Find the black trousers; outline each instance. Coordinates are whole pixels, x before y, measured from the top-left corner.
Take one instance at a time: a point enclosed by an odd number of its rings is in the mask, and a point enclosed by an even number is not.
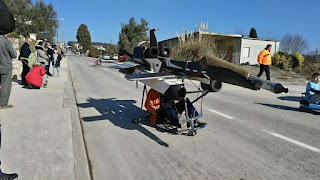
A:
[[[21,60],[24,61],[23,64],[23,69],[21,77],[22,77],[22,85],[27,85],[27,83],[25,79],[25,76],[29,73],[30,69],[28,65],[27,66],[28,62],[29,61]]]
[[[256,76],[260,77],[263,73],[264,71],[266,74],[267,80],[270,80],[270,70],[269,65],[266,65],[260,64],[260,71],[258,75]]]
[[[32,84],[27,85],[29,86],[29,89],[39,89],[41,88],[37,86]]]

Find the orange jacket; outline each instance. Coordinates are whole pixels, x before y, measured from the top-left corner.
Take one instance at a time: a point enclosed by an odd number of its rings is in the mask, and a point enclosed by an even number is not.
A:
[[[259,54],[258,59],[258,63],[260,64],[267,65],[271,65],[271,52],[268,50],[264,50],[266,49],[262,50]]]
[[[145,102],[145,107],[150,114],[152,114],[153,110],[158,110],[160,107],[160,96],[159,92],[155,91],[157,90],[151,89],[150,89],[147,95],[147,98]],[[151,124],[156,124],[157,115],[155,114],[151,116],[150,120]]]

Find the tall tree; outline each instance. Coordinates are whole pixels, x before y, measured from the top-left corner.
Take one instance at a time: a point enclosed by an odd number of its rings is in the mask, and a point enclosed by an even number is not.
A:
[[[257,34],[256,29],[252,27],[249,34],[249,37],[254,38],[258,38]]]
[[[309,49],[309,44],[307,40],[301,35],[299,34],[293,35],[289,33],[282,37],[280,46],[282,51],[283,51],[287,53],[301,53],[301,54],[305,52],[305,51]]]
[[[79,43],[81,44],[85,51],[90,50],[91,46],[91,36],[89,30],[88,32],[88,28],[85,24],[81,24],[78,29],[77,33],[77,37],[76,37]]]
[[[141,19],[140,24],[137,23],[133,17],[131,17],[128,24],[122,24],[122,29],[120,34],[119,37],[118,47],[120,51],[125,50],[129,52],[131,52],[136,44],[142,41],[148,40],[148,36],[147,31],[149,30],[147,21],[143,19]]]
[[[56,30],[58,26],[58,21],[56,20],[57,16],[56,12],[55,12],[52,4],[50,4],[46,5],[43,0],[39,0],[41,1],[36,1],[32,10],[33,19],[31,23],[35,25],[33,28],[35,34],[36,32],[40,40],[41,39],[47,39],[47,40],[52,42],[54,37],[56,33]]]
[[[32,0],[4,0],[16,20],[16,28],[15,32],[20,35],[27,37],[29,33],[33,33],[37,34],[38,39],[46,39],[52,41],[55,34],[56,29],[58,25],[56,18],[56,13],[53,8],[53,4],[45,4],[43,0],[37,0],[34,4]]]

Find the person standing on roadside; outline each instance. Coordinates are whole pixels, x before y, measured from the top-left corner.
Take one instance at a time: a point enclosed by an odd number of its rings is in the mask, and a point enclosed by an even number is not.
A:
[[[48,41],[46,44],[46,48],[47,54],[48,54],[50,58],[48,62],[48,66],[46,67],[47,73],[46,71],[47,75],[52,76],[52,74],[50,72],[50,62],[53,61],[54,50],[53,49],[50,43]]]
[[[12,108],[14,106],[8,104],[12,86],[12,58],[16,58],[17,56],[16,52],[11,43],[7,38],[10,35],[8,34],[4,35],[0,35],[0,81],[1,85],[0,92],[0,109]]]
[[[46,51],[45,51],[43,42],[41,40],[36,47],[37,55],[37,62],[39,63],[43,62],[45,65],[46,75],[47,73],[50,77],[51,75],[52,74],[48,74],[49,70],[49,64],[50,60],[49,56],[48,56]]]
[[[270,75],[270,70],[269,66],[272,64],[271,57],[271,53],[272,45],[268,44],[265,49],[260,52],[258,56],[258,62],[260,66],[260,71],[258,75],[256,76],[260,77],[263,73],[264,71],[266,74],[267,80],[271,80]]]
[[[57,49],[54,49],[53,60],[53,64],[52,62],[53,66],[53,73],[55,77],[59,77],[60,75],[60,62],[62,59],[62,58]]]
[[[31,45],[32,41],[32,39],[31,38],[27,38],[25,42],[22,46],[20,50],[20,53],[19,60],[21,60],[23,64],[22,78],[22,84],[20,84],[26,86],[27,84],[25,78],[25,77],[28,73],[30,71],[30,67],[28,66],[28,62],[27,58],[28,60],[30,53],[31,55],[31,51],[29,47]]]
[[[5,3],[1,0],[0,1],[0,81],[1,85],[0,90],[0,103],[2,103],[2,94],[6,95],[5,92],[6,88],[10,87],[10,92],[11,90],[11,81],[8,85],[7,79],[11,80],[12,66],[12,61],[7,62],[8,58],[9,55],[11,59],[12,57],[16,56],[15,51],[10,42],[4,35],[14,31],[15,27],[15,22],[14,17],[13,17]],[[0,179],[3,180],[16,180],[19,176],[15,173],[10,174],[4,173],[2,172],[0,167]],[[0,122],[0,149],[1,147],[1,120]],[[4,93],[1,91],[4,90]],[[0,164],[1,166],[1,162],[0,160]],[[7,53],[9,52],[10,54]],[[10,69],[11,66],[11,71]]]

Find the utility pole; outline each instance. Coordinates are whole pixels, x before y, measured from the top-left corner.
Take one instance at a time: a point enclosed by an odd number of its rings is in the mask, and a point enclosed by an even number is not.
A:
[[[56,0],[57,6],[56,8],[57,14],[58,25],[57,32],[57,44],[59,47],[59,5],[58,0]]]
[[[64,40],[64,31],[63,26],[64,18],[62,18],[61,21],[61,35],[62,41],[63,47],[65,43]]]

